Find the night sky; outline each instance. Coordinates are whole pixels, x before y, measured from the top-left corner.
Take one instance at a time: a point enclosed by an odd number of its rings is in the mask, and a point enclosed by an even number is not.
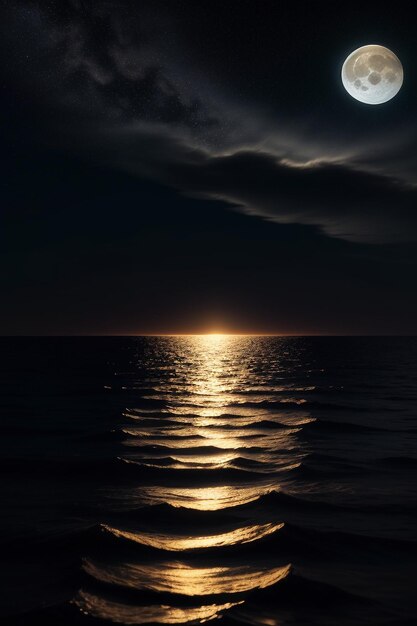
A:
[[[417,330],[417,40],[411,3],[357,3],[281,0],[24,1],[5,0],[1,9],[1,230],[0,234],[1,280],[0,334],[144,334],[205,332],[210,331],[299,334],[415,334]],[[395,52],[404,66],[404,85],[393,101],[377,106],[362,105],[347,94],[340,81],[341,65],[351,50],[368,43],[382,44]]]

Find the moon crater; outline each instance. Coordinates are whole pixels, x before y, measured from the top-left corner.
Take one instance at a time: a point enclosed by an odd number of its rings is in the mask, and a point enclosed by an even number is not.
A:
[[[380,74],[376,72],[372,72],[368,77],[368,81],[373,85],[374,85],[378,84],[381,80],[381,76]]]
[[[396,55],[389,49],[379,45],[368,45],[357,49],[348,56],[342,67],[342,81],[345,88],[352,97],[366,104],[381,104],[393,98],[401,88],[403,81],[403,69],[400,61]]]

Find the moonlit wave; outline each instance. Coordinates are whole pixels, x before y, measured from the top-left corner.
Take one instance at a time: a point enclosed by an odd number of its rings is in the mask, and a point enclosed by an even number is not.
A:
[[[99,596],[80,590],[74,602],[82,612],[95,618],[128,625],[139,624],[153,624],[158,623],[165,624],[202,623],[216,618],[225,611],[243,602],[205,605],[196,607],[181,607],[162,605],[156,605],[144,606],[115,602]]]
[[[158,549],[179,552],[187,550],[191,550],[213,548],[217,548],[256,541],[283,528],[284,523],[268,523],[261,525],[256,525],[234,529],[230,531],[215,535],[199,536],[176,536],[145,532],[131,532],[114,528],[104,525],[105,530],[116,537],[123,538],[145,546],[149,546]]]
[[[258,500],[260,496],[270,493],[276,490],[273,484],[268,483],[264,485],[248,486],[244,485],[234,486],[227,485],[204,487],[174,487],[146,486],[137,488],[124,494],[124,499],[126,504],[130,501],[134,506],[140,503],[150,506],[161,504],[168,504],[174,507],[180,507],[204,511],[214,511],[242,505]]]
[[[259,568],[250,566],[232,567],[197,567],[175,562],[169,562],[158,565],[131,563],[104,565],[86,559],[83,567],[86,573],[103,583],[142,590],[188,596],[201,596],[227,594],[240,594],[250,590],[261,589],[271,586],[284,579],[289,575],[291,569],[290,565],[273,568]]]

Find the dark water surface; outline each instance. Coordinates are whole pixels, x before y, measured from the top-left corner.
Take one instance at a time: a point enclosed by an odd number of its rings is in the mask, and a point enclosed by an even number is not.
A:
[[[211,619],[258,626],[374,624],[417,624],[417,338],[278,338],[223,336],[169,338],[103,338],[1,339],[0,385],[1,389],[1,611],[7,624],[164,624],[201,623]]]

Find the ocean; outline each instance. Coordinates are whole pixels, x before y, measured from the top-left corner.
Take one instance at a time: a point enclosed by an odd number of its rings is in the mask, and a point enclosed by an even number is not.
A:
[[[211,335],[172,337],[128,337],[0,338],[1,432],[1,623],[14,625],[197,624],[216,619],[225,624],[260,626],[417,625],[417,338],[343,337],[264,337]]]

